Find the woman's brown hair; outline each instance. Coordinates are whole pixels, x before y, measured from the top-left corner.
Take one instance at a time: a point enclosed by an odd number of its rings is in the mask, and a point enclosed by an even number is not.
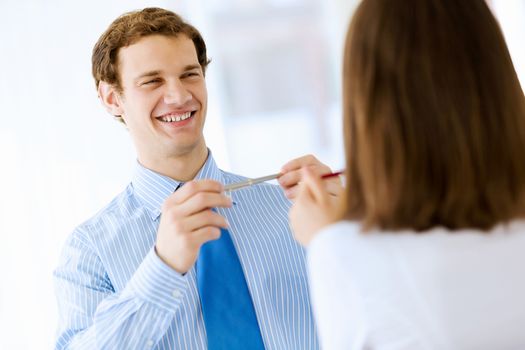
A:
[[[385,230],[411,229],[419,232],[439,225],[450,229],[473,228],[486,230],[498,223],[525,215],[525,99],[498,23],[483,0],[363,0],[356,11],[347,35],[343,73],[343,100],[347,177],[345,218],[361,220],[365,229],[374,227]]]

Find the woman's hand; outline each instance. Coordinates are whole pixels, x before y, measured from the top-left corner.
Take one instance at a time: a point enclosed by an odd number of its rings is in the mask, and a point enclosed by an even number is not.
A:
[[[286,197],[292,201],[296,197],[300,182],[303,181],[303,176],[302,169],[307,168],[314,174],[319,176],[331,173],[331,169],[326,165],[321,162],[313,155],[308,155],[292,160],[285,164],[281,169],[282,175],[278,178],[278,182],[285,192]],[[338,196],[343,192],[343,188],[341,180],[339,177],[334,177],[329,179],[323,180],[324,188],[333,196]]]
[[[340,216],[340,196],[331,194],[326,184],[327,180],[322,180],[319,174],[308,167],[301,169],[301,183],[297,185],[295,196],[292,206],[289,213],[290,225],[294,233],[295,239],[304,246],[307,246],[319,231],[324,227],[337,221]]]

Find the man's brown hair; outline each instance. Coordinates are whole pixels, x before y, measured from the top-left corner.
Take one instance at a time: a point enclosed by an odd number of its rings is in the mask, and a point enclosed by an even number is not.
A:
[[[484,0],[364,0],[357,9],[347,35],[343,73],[344,126],[348,184],[345,195],[345,218],[361,220],[365,229],[374,227],[385,230],[411,229],[419,232],[439,225],[451,229],[474,228],[486,230],[498,223],[525,216],[525,99],[499,26]]]
[[[159,8],[145,8],[145,9],[126,13],[117,18],[101,36],[94,47],[92,57],[92,72],[97,88],[101,80],[116,87],[118,92],[122,92],[122,88],[118,68],[118,57],[119,49],[133,44],[144,37],[157,34],[168,36],[172,36],[185,35],[193,41],[196,51],[198,60],[204,73],[209,62],[206,51],[206,45],[199,31],[191,25],[187,23],[179,16],[173,12]]]

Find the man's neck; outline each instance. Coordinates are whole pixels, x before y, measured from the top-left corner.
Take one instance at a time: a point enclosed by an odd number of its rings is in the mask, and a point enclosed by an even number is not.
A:
[[[206,161],[208,156],[208,149],[204,146],[194,152],[190,152],[186,154],[160,159],[150,159],[144,160],[139,157],[139,162],[145,167],[149,169],[178,181],[185,182],[193,180]]]

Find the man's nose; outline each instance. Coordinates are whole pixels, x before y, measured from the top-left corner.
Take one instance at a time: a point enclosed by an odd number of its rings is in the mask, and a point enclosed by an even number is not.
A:
[[[164,96],[164,102],[167,104],[183,105],[188,102],[192,99],[192,95],[180,80],[170,82],[166,85],[167,87]]]

